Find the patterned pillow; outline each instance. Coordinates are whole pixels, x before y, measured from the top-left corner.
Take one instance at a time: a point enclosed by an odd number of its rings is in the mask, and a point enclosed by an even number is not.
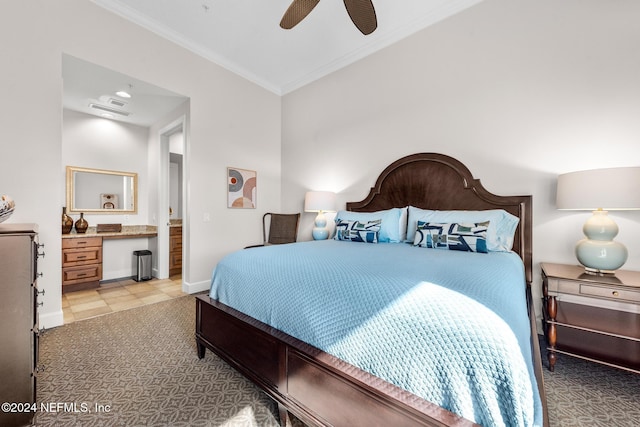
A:
[[[341,240],[371,243],[378,243],[379,232],[381,227],[382,219],[372,220],[367,222],[354,220],[344,220],[336,218],[336,233],[335,240]]]
[[[416,246],[440,249],[444,249],[484,253],[488,253],[486,238],[489,221],[478,223],[433,223],[418,221],[413,245]]]

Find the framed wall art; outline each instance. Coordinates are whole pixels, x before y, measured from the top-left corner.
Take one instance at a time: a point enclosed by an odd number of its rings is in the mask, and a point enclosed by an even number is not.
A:
[[[228,208],[256,208],[257,194],[257,175],[256,171],[231,167],[227,167],[228,189]]]

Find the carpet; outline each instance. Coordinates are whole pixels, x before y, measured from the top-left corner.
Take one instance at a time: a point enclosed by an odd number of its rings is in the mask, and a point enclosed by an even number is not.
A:
[[[40,340],[40,363],[46,369],[37,376],[37,399],[40,410],[35,417],[36,426],[174,426],[267,427],[279,425],[276,404],[256,387],[208,350],[203,361],[197,358],[194,335],[195,327],[195,301],[193,295],[77,322],[42,332]],[[634,427],[640,425],[640,376],[635,374],[561,355],[553,373],[545,368],[544,373],[551,427]]]
[[[43,332],[40,341],[40,363],[46,369],[37,376],[37,400],[39,405],[54,405],[51,412],[39,411],[36,416],[36,426],[226,426],[279,426],[276,404],[246,379],[210,352],[201,361],[197,356],[194,336],[195,326],[195,300],[191,295],[180,298],[73,323]]]

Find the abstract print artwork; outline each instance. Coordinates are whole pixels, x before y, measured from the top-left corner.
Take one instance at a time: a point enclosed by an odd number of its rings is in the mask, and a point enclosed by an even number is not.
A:
[[[228,172],[228,208],[255,208],[256,206],[257,175],[256,171],[234,168],[227,168]]]

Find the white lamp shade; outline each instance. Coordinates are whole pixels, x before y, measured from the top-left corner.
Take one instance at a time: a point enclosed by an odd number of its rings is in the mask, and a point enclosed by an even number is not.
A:
[[[336,197],[335,193],[327,191],[310,191],[305,194],[305,201],[304,210],[307,212],[331,212],[335,211],[336,201]]]
[[[595,210],[599,209],[610,210],[640,210],[640,167],[623,167],[580,171],[563,174],[558,177],[556,204],[558,209],[573,210]]]
[[[618,226],[606,213],[610,210],[640,210],[640,167],[625,167],[582,171],[563,174],[558,177],[556,205],[558,209],[573,210],[590,210],[594,213],[583,226],[583,231],[586,237],[578,242],[575,249],[576,258],[586,268],[587,272],[606,273],[612,273],[623,265],[628,257],[628,251],[624,245],[613,240],[618,233]]]

